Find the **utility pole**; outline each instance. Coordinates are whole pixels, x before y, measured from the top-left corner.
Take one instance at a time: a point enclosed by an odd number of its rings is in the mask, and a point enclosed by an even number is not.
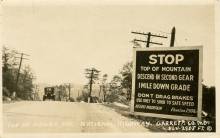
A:
[[[102,93],[103,96],[103,100],[102,101],[105,102],[105,98],[106,92],[105,88],[108,75],[106,74],[105,73],[102,77],[102,81],[100,87],[99,98],[101,102],[101,97],[100,98],[101,94],[102,91],[103,95]]]
[[[71,93],[70,95],[71,89],[71,84],[69,82],[69,100],[70,102],[70,97]]]
[[[171,33],[170,47],[174,47],[175,35],[176,31],[175,27],[173,27]]]
[[[168,36],[165,36],[153,34],[150,32],[146,33],[142,32],[144,33],[139,32],[135,32],[133,31],[130,33],[141,35],[147,36],[147,41],[142,40],[138,39],[134,39],[133,42],[142,42],[146,43],[146,47],[150,47],[150,44],[163,45],[162,43],[154,42],[151,41],[151,37],[168,38],[166,37]]]
[[[61,91],[59,87],[58,85],[58,87],[59,99],[61,102]]]
[[[16,80],[16,90],[17,90],[18,78],[19,80],[21,66],[22,64],[23,57],[23,53],[21,53],[20,64],[19,62],[19,67]]]
[[[102,89],[102,85],[100,85],[99,96],[98,95],[99,99],[102,99],[100,97]]]
[[[90,78],[90,87],[89,92],[88,103],[90,103],[91,97],[92,88],[93,80],[94,70],[92,68]]]
[[[90,103],[92,90],[92,85],[95,79],[96,81],[98,79],[98,75],[100,74],[97,74],[101,71],[99,71],[94,68],[91,69],[86,69],[86,74],[89,76],[85,76],[89,79],[89,86],[90,84],[89,90],[88,103]]]
[[[22,53],[18,53],[16,54],[21,54],[19,66],[16,80],[16,90],[15,88],[16,92],[18,89],[18,85],[20,73],[21,68],[22,64],[22,62],[24,59],[29,60],[29,59],[23,57],[25,56],[29,56],[29,55]],[[15,57],[18,58],[20,57]]]
[[[149,47],[150,43],[150,41],[151,33],[149,32],[147,36],[148,36],[147,39],[147,43],[146,47]]]

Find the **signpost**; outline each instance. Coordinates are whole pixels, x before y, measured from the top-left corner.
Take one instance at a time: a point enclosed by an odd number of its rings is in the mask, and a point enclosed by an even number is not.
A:
[[[134,72],[133,70],[132,88],[131,109],[132,114],[140,115],[163,118],[179,119],[190,120],[201,120],[202,102],[202,51],[202,46],[198,46],[196,47],[180,47],[164,48],[160,47],[154,48],[135,48],[133,52],[133,63]]]

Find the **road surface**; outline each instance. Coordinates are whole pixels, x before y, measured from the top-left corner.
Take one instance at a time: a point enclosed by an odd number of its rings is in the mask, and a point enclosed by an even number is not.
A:
[[[117,113],[112,109],[108,107],[103,106],[102,104],[86,103],[81,103],[50,101],[23,101],[19,102],[7,104],[3,104],[3,131],[6,133],[77,133],[86,132],[90,133],[97,132],[97,133],[102,132],[109,132],[107,133],[114,132],[149,132],[149,130],[141,125],[136,121],[129,118],[124,117]]]

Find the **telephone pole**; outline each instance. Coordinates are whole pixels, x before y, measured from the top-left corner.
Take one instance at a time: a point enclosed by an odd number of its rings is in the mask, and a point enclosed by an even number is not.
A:
[[[173,27],[171,33],[170,47],[174,47],[175,35],[176,31],[175,27]]]
[[[100,97],[102,90],[102,85],[100,85],[99,96],[98,95],[99,99],[102,99]]]
[[[89,98],[88,103],[90,103],[90,101],[92,89],[93,80],[94,70],[92,68],[90,78],[90,85]]]
[[[142,32],[144,33],[140,32],[136,32],[132,31],[131,33],[140,35],[147,36],[147,40],[145,41],[146,40],[135,39],[133,40],[134,44],[138,45],[137,44],[137,42],[142,42],[146,43],[146,47],[150,47],[150,44],[163,45],[162,43],[154,42],[151,41],[151,38],[154,37],[162,38],[167,39],[168,37],[166,36],[153,34],[150,32],[146,33]],[[171,31],[171,32],[170,47],[174,47],[175,37],[176,32],[176,28],[174,26]]]
[[[26,56],[30,56],[28,54],[22,53],[16,53],[21,55],[21,57],[17,57],[15,58],[20,58],[20,61],[17,75],[16,82],[16,90],[15,88],[16,92],[18,89],[18,85],[20,74],[21,67],[22,65],[22,61],[25,60],[29,60],[29,59],[23,57]]]
[[[94,81],[98,79],[98,76],[100,71],[96,70],[98,69],[93,68],[91,69],[86,69],[86,74],[89,76],[85,76],[89,79],[89,90],[88,103],[90,103],[92,90],[92,85],[94,82]]]
[[[152,36],[153,37],[166,38],[168,37],[166,36],[165,36],[153,34],[150,32],[146,33],[142,32],[144,33],[138,32],[136,32],[132,31],[131,33],[140,35],[147,36],[147,40],[146,41],[138,39],[134,39],[133,42],[142,42],[146,43],[146,47],[150,47],[150,44],[163,45],[162,43],[154,42],[151,41]]]
[[[71,89],[71,84],[69,82],[69,101],[70,101]]]

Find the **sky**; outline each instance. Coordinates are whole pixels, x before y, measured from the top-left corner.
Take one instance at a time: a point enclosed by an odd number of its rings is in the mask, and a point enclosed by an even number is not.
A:
[[[132,60],[132,39],[141,37],[131,34],[131,31],[151,32],[156,34],[165,35],[169,37],[172,27],[176,26],[176,38],[175,47],[186,46],[203,46],[203,75],[204,83],[208,85],[215,85],[215,71],[214,22],[214,7],[211,5],[144,5],[132,4],[128,5],[118,4],[104,4],[100,5],[86,4],[41,4],[32,2],[31,4],[27,5],[6,4],[2,6],[3,44],[7,47],[29,54],[29,60],[25,60],[23,65],[28,64],[31,66],[36,77],[36,82],[56,84],[71,82],[85,84],[87,81],[85,77],[85,68],[94,67],[101,71],[101,75],[107,73],[110,81],[112,76],[118,74],[123,65],[127,62]],[[158,42],[162,42],[164,47],[169,47],[169,39],[164,40],[156,38],[152,40]],[[153,48],[155,45],[151,45]]]

